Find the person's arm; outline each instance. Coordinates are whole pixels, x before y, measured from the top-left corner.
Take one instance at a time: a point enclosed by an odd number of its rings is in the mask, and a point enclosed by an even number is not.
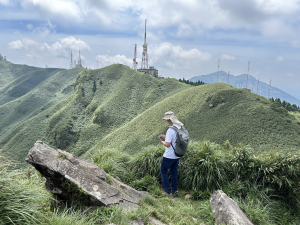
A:
[[[161,140],[161,142],[164,146],[169,147],[170,147],[170,142],[166,142]]]

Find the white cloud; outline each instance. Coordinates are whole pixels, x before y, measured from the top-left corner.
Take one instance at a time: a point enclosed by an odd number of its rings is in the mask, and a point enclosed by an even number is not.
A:
[[[282,56],[278,56],[276,59],[276,61],[280,62],[284,61],[284,57]]]
[[[287,77],[288,75],[290,77],[295,75],[292,73],[287,73]]]
[[[114,56],[104,55],[97,55],[96,59],[97,59],[101,66],[105,66],[113,64],[122,64],[127,65],[131,67],[132,65],[132,59],[127,58],[125,55],[119,55],[119,54]]]
[[[24,38],[20,40],[13,41],[9,43],[10,48],[17,50],[20,50],[27,49],[38,54],[38,55],[42,54],[46,54],[50,53],[55,56],[62,57],[69,57],[71,49],[72,50],[77,50],[75,51],[81,50],[85,50],[90,51],[90,46],[86,43],[80,39],[76,39],[76,38],[71,36],[69,37],[63,38],[51,45],[47,44],[49,43],[44,43],[38,42],[34,40],[26,38]]]
[[[195,48],[188,50],[183,49],[182,47],[178,45],[174,46],[170,43],[165,42],[157,46],[153,46],[155,47],[150,49],[149,53],[152,57],[153,58],[153,62],[161,62],[161,61],[165,62],[165,65],[172,68],[178,67],[182,66],[185,67],[193,63],[196,63],[202,61],[206,61],[212,58],[211,54],[207,52],[203,52]]]
[[[10,3],[10,1],[8,0],[0,0],[0,4],[5,5],[9,5]]]
[[[32,24],[27,24],[26,27],[30,30],[32,30],[33,26]]]
[[[81,13],[80,6],[77,1],[67,0],[21,0],[21,5],[27,10],[31,10],[35,12],[39,12],[39,13],[42,17],[49,18],[49,17],[59,19],[63,18],[69,20],[75,20],[77,21],[81,19]]]
[[[226,55],[228,54],[224,54],[219,58],[226,60],[235,60],[235,57],[234,56]]]
[[[10,48],[14,49],[15,50],[20,50],[28,48],[23,44],[21,40],[15,40],[17,41],[13,41],[9,43]]]
[[[292,40],[291,46],[295,48],[300,48],[300,40],[294,40],[293,42]]]

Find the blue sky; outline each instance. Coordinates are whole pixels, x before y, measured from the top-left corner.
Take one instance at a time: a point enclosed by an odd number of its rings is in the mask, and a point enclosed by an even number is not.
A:
[[[131,67],[132,63],[134,43],[138,44],[138,54],[139,66],[141,60],[144,29],[144,20],[147,19],[147,38],[149,58],[149,63],[159,69],[159,74],[166,77],[185,78],[216,72],[218,58],[222,59],[220,69],[235,75],[239,75],[247,72],[248,61],[252,62],[249,70],[251,75],[267,83],[271,80],[273,85],[299,98],[300,75],[299,71],[300,49],[300,0],[200,0],[142,0],[136,1],[130,0],[0,0],[0,53],[7,56],[8,60],[14,63],[25,64],[42,67],[46,66],[68,68],[70,60],[69,53],[73,49],[75,60],[79,56],[75,53],[80,49],[83,57],[82,61],[84,66],[92,69],[97,67],[97,58],[101,67],[115,63],[121,63]]]

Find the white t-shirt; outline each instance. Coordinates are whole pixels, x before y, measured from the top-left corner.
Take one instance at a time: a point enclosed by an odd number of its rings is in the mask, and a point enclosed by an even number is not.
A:
[[[176,156],[174,152],[174,151],[173,147],[174,147],[175,149],[176,147],[177,132],[174,129],[170,128],[167,131],[165,141],[173,144],[169,147],[165,147],[165,152],[163,156],[163,157],[171,159],[177,159],[180,158]],[[182,129],[180,128],[182,127],[173,125],[179,129]]]

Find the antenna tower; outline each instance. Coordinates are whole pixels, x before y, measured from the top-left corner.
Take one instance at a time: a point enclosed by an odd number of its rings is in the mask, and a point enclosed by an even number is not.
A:
[[[141,69],[148,69],[148,55],[147,50],[146,35],[146,24],[147,20],[145,20],[145,29],[144,40],[143,49],[142,58],[142,62]]]
[[[219,71],[221,61],[219,57],[218,62],[218,66],[217,77],[217,81],[218,83]]]
[[[250,67],[250,61],[248,61],[248,64],[247,77],[246,87],[247,89],[248,79]]]
[[[227,84],[229,83],[229,79],[230,71],[228,71]]]
[[[258,93],[259,81],[259,80],[258,78],[257,87],[257,95]]]
[[[71,51],[71,58],[69,70],[70,69],[74,68],[73,67],[72,53],[72,49]]]
[[[268,95],[268,100],[270,97],[270,92],[271,82],[271,78],[270,80],[269,88]]]
[[[136,61],[137,51],[137,44],[135,44],[134,51],[133,65],[133,69],[136,70],[137,70],[137,66],[138,62]]]
[[[81,60],[80,49],[79,51],[79,55],[78,62],[78,66],[82,67]]]

